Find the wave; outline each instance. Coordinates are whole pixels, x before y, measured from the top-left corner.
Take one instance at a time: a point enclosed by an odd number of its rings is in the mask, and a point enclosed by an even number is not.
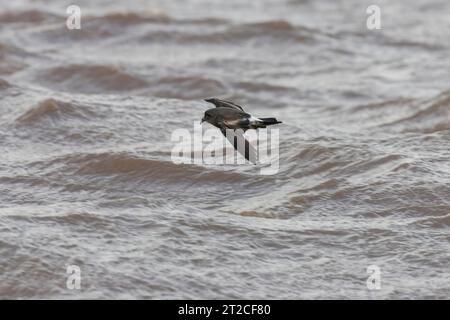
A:
[[[372,178],[380,174],[397,171],[401,168],[405,166],[405,162],[404,158],[400,155],[394,154],[388,154],[390,155],[374,156],[367,160],[355,161],[347,166],[341,168],[340,173],[345,176],[353,178],[357,177],[362,178]]]
[[[100,91],[128,91],[145,87],[149,84],[144,80],[136,76],[126,73],[117,67],[105,65],[87,65],[73,64],[66,66],[60,66],[48,69],[40,73],[36,76],[36,80],[49,86],[53,89],[57,89],[85,93],[97,93]]]
[[[169,182],[178,182],[183,180],[209,182],[224,182],[229,183],[233,181],[237,182],[245,180],[245,176],[241,174],[233,172],[212,171],[198,166],[183,164],[175,164],[171,162],[141,158],[126,154],[104,153],[102,154],[89,155],[76,159],[81,161],[79,170],[77,170],[77,174],[111,175],[118,174],[138,174],[140,178],[163,180]]]
[[[351,108],[352,112],[364,112],[362,113],[373,111],[378,111],[383,108],[392,108],[393,106],[397,107],[409,104],[414,103],[415,100],[410,98],[397,98],[399,99],[394,99],[386,101],[379,102],[360,105]]]
[[[42,215],[36,216],[32,218],[33,222],[43,222],[48,221],[53,222],[64,225],[64,224],[73,225],[85,225],[95,230],[99,230],[111,228],[113,224],[108,217],[102,217],[101,215],[84,212],[79,212],[75,213],[67,213],[63,215]]]
[[[218,80],[197,76],[170,76],[168,77],[164,77],[153,81],[149,89],[153,96],[163,98],[186,99],[198,99],[211,96],[217,96],[225,94],[227,90],[226,86]]]
[[[295,31],[296,29],[292,24],[284,20],[274,20],[270,21],[267,21],[240,25],[233,28],[235,30],[249,31],[251,30],[271,32],[276,32],[280,31],[282,32],[291,31]]]
[[[124,11],[112,12],[99,16],[87,16],[82,19],[82,28],[74,32],[68,32],[64,27],[58,26],[50,26],[38,34],[48,41],[87,41],[103,39],[122,35],[127,32],[128,27],[132,28],[141,25],[157,25],[159,26],[164,25],[173,26],[198,25],[213,26],[225,24],[227,20],[213,18],[191,19],[186,19],[178,20],[170,17],[162,11],[156,10],[152,10],[145,12],[136,12]],[[170,39],[170,36],[176,37],[176,32],[172,31],[166,32],[160,31],[160,33],[156,32],[152,38],[159,36],[163,39]]]
[[[186,31],[172,30],[155,30],[151,31],[139,38],[139,42],[157,42],[196,43],[219,44],[227,42],[246,41],[260,38],[264,39],[271,38],[277,41],[286,40],[290,42],[304,42],[313,39],[314,35],[314,31],[303,27],[294,26],[286,21],[280,20],[278,21],[269,21],[256,23],[233,25],[226,27],[225,30],[213,30],[209,32],[195,33]]]
[[[420,49],[433,51],[446,49],[446,46],[442,43],[437,44],[435,43],[430,43],[424,42],[414,41],[403,39],[394,39],[389,38],[385,39],[384,44],[398,48],[404,48],[409,50],[416,49]]]
[[[383,154],[375,153],[360,147],[342,144],[338,141],[334,142],[326,142],[327,145],[316,144],[302,145],[300,150],[295,146],[289,146],[285,152],[290,155],[282,159],[285,165],[281,167],[281,174],[285,177],[290,179],[294,178],[303,179],[302,186],[302,191],[320,189],[332,187],[338,190],[338,181],[345,179],[349,181],[363,181],[391,173],[397,172],[408,167],[409,160],[401,154]],[[282,145],[281,155],[285,147]]]
[[[60,20],[62,17],[51,13],[38,10],[26,10],[22,11],[13,12],[13,11],[0,13],[0,23],[26,23],[32,24],[41,23],[45,21],[54,21],[59,18]]]
[[[0,80],[0,90],[4,90],[9,88],[11,87],[10,83],[5,80],[1,79]]]
[[[6,75],[10,75],[22,70],[26,68],[28,65],[17,60],[13,59],[4,60],[0,59],[0,74]]]
[[[86,22],[94,22],[104,24],[104,23],[111,24],[124,25],[122,26],[147,23],[160,24],[187,25],[187,24],[198,25],[221,25],[229,23],[227,19],[212,17],[196,18],[192,19],[188,18],[182,19],[171,18],[164,10],[154,10],[149,10],[141,12],[124,11],[110,12],[100,16],[89,16],[85,17]]]
[[[88,119],[94,115],[93,111],[88,110],[87,107],[82,106],[71,103],[65,102],[51,98],[42,101],[38,103],[30,108],[23,114],[16,119],[16,123],[23,125],[28,124],[39,123],[45,120],[57,121],[58,120],[70,118]]]
[[[0,60],[5,58],[6,56],[11,55],[16,55],[23,56],[27,55],[27,52],[24,50],[15,46],[5,43],[1,43],[0,41]]]
[[[225,19],[210,17],[190,19],[179,19],[173,18],[161,11],[135,12],[128,11],[107,13],[100,16],[85,16],[82,21],[82,28],[74,32],[67,32],[65,26],[58,26],[50,25],[37,33],[47,41],[86,41],[110,38],[125,35],[130,31],[131,35],[127,37],[126,41],[133,39],[140,44],[148,42],[155,43],[169,43],[186,44],[199,43],[216,44],[257,39],[296,42],[304,42],[312,39],[317,35],[321,34],[321,30],[311,29],[301,26],[295,26],[286,20],[273,20],[251,23],[234,24],[230,21]],[[139,26],[148,31],[135,33],[133,27]]]
[[[44,41],[52,42],[53,43],[57,41],[61,42],[84,41],[94,41],[103,40],[110,37],[115,36],[118,34],[117,30],[107,26],[89,26],[83,23],[81,29],[70,32],[65,27],[59,26],[45,29],[40,33],[36,34]]]
[[[410,117],[405,119],[406,120],[420,119],[430,115],[434,116],[438,115],[443,112],[447,116],[450,109],[450,90],[442,93],[437,97],[430,100],[426,105],[425,109],[419,111]]]
[[[283,86],[268,84],[269,83],[256,82],[240,81],[235,84],[236,89],[243,89],[248,92],[256,93],[265,92],[269,92],[281,94],[294,94],[298,92],[297,89]]]
[[[445,214],[441,216],[428,217],[423,219],[419,219],[413,223],[415,224],[415,225],[428,228],[439,228],[446,229],[450,227],[450,214]],[[435,213],[433,209],[438,210],[443,208],[447,212],[449,212],[450,208],[450,207],[446,206],[442,206],[442,208],[438,207],[437,208],[431,207],[420,208],[424,211],[428,212],[432,212]]]
[[[415,110],[412,115],[409,115],[395,121],[384,124],[387,126],[399,126],[402,132],[413,132],[432,133],[441,131],[450,130],[450,91],[445,91],[433,98],[423,101],[416,101],[413,105],[413,110]]]
[[[104,15],[100,16],[88,16],[84,18],[87,23],[93,22],[98,23],[104,24],[103,23],[123,25],[139,24],[144,23],[166,23],[172,20],[169,17],[164,11],[158,10],[148,10],[146,11],[137,13],[137,12],[124,11],[110,12]]]
[[[0,74],[5,74],[9,75],[19,71],[27,67],[27,64],[23,62],[22,58],[27,55],[27,52],[24,50],[8,44],[0,43]]]
[[[160,183],[163,182],[176,184],[181,182],[198,183],[196,182],[207,183],[211,182],[218,183],[238,183],[247,181],[250,182],[267,179],[266,177],[255,177],[232,171],[221,171],[190,164],[176,164],[170,161],[144,158],[133,154],[122,152],[104,152],[100,153],[92,153],[76,154],[58,157],[48,160],[41,161],[30,164],[33,167],[45,168],[48,170],[54,166],[61,172],[61,166],[65,167],[64,171],[78,177],[96,176],[111,177],[123,181],[127,181],[131,180],[151,183],[156,182]]]
[[[407,38],[403,38],[396,36],[391,36],[387,34],[372,34],[362,31],[352,31],[346,30],[344,31],[340,31],[328,33],[329,36],[338,40],[343,40],[347,38],[352,38],[366,42],[371,41],[380,45],[384,46],[393,47],[398,49],[413,50],[419,49],[428,51],[444,50],[447,48],[443,42],[435,43],[429,43],[425,41],[412,40]]]

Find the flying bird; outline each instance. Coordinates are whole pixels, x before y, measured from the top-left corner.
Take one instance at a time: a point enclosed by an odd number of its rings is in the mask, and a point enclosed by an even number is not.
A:
[[[242,107],[232,102],[218,99],[216,98],[211,98],[204,101],[214,104],[216,108],[212,108],[205,111],[204,116],[200,123],[207,122],[220,129],[222,133],[239,153],[243,155],[247,160],[254,164],[257,164],[257,151],[244,137],[243,132],[252,129],[265,128],[270,125],[282,123],[275,118],[257,118],[245,112]]]

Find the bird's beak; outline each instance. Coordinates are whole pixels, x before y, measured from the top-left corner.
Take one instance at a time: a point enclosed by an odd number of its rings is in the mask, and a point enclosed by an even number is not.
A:
[[[206,119],[202,118],[200,124],[202,124],[205,120]]]
[[[210,102],[213,102],[213,99],[211,98],[209,99],[204,99],[204,101],[212,103]]]

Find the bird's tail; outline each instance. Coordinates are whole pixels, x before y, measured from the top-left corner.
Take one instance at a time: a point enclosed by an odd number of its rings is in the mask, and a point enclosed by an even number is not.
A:
[[[259,118],[259,120],[261,120],[263,125],[265,125],[263,126],[278,124],[283,122],[279,121],[275,118]]]

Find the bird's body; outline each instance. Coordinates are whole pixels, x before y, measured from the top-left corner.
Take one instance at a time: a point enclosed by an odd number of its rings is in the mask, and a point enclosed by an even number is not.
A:
[[[245,131],[251,129],[265,128],[266,126],[281,123],[274,118],[256,118],[245,112],[242,107],[231,102],[217,99],[206,99],[207,102],[213,103],[217,107],[206,110],[203,120],[221,129],[241,129]]]
[[[220,129],[224,136],[233,144],[234,148],[244,155],[246,159],[256,164],[256,151],[250,145],[241,132],[236,133],[237,128],[245,131],[251,129],[266,128],[267,126],[282,123],[274,118],[256,118],[245,112],[242,107],[232,102],[214,98],[204,100],[213,104],[217,107],[206,110],[202,122],[205,121]],[[245,150],[238,150],[238,140],[243,138],[244,142]],[[229,133],[230,129],[234,131],[234,133]],[[255,156],[251,154],[255,152]]]

